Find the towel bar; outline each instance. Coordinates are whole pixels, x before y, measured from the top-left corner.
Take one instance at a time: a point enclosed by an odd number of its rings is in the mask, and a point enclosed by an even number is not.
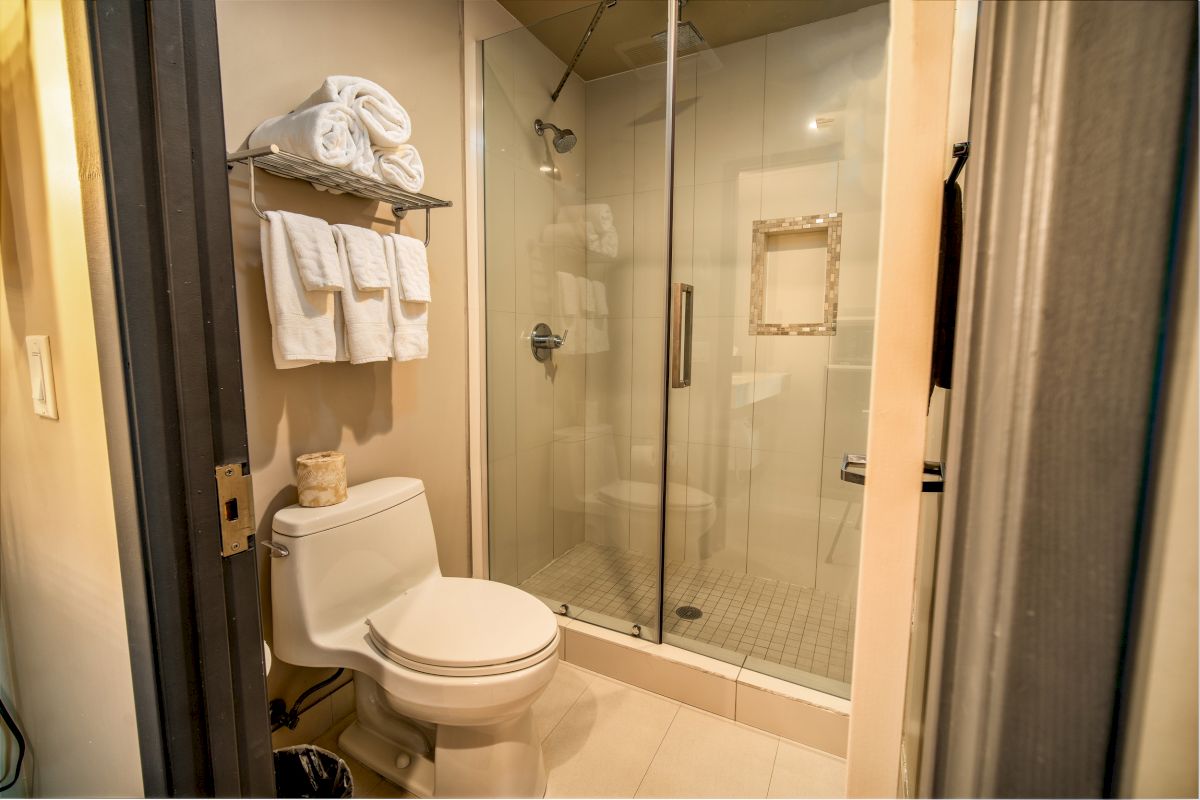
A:
[[[414,192],[410,192],[396,186],[282,151],[275,144],[227,154],[227,164],[231,170],[234,163],[245,163],[249,168],[249,202],[255,214],[265,219],[265,213],[257,206],[256,197],[255,173],[257,167],[278,176],[308,181],[338,192],[388,203],[397,219],[403,219],[410,210],[425,210],[425,231],[424,244],[428,246],[430,239],[430,209],[450,207],[452,202]]]

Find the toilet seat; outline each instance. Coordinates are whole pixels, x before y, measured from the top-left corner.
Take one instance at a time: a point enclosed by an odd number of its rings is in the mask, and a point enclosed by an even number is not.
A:
[[[371,641],[379,651],[391,661],[413,670],[434,675],[467,677],[510,673],[532,666],[556,654],[558,639],[558,624],[552,612],[540,601],[519,589],[500,583],[476,579],[436,577],[419,584],[371,614],[367,621]]]

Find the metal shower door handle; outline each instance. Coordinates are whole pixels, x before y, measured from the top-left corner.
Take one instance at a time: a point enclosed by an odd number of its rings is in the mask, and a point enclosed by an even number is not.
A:
[[[692,339],[694,296],[694,286],[676,281],[672,286],[670,358],[671,356],[671,388],[685,388],[690,386],[692,359]]]

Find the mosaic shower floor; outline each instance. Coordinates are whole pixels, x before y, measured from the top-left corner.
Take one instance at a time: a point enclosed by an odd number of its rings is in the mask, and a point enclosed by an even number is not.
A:
[[[786,668],[785,673],[794,669],[840,682],[850,682],[854,625],[854,604],[822,591],[777,580],[748,576],[685,561],[666,564],[666,592],[665,637],[679,636],[725,652],[709,654],[729,660],[733,654]],[[657,560],[622,549],[584,543],[569,550],[522,583],[520,587],[551,602],[590,611],[621,620],[645,624],[656,619]],[[685,620],[675,610],[687,606],[699,609],[701,617]]]

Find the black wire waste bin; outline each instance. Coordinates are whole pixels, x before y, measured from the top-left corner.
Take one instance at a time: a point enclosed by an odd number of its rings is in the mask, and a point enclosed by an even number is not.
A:
[[[353,796],[353,781],[347,763],[334,753],[314,745],[299,745],[274,750],[276,793],[277,798],[348,798]]]

